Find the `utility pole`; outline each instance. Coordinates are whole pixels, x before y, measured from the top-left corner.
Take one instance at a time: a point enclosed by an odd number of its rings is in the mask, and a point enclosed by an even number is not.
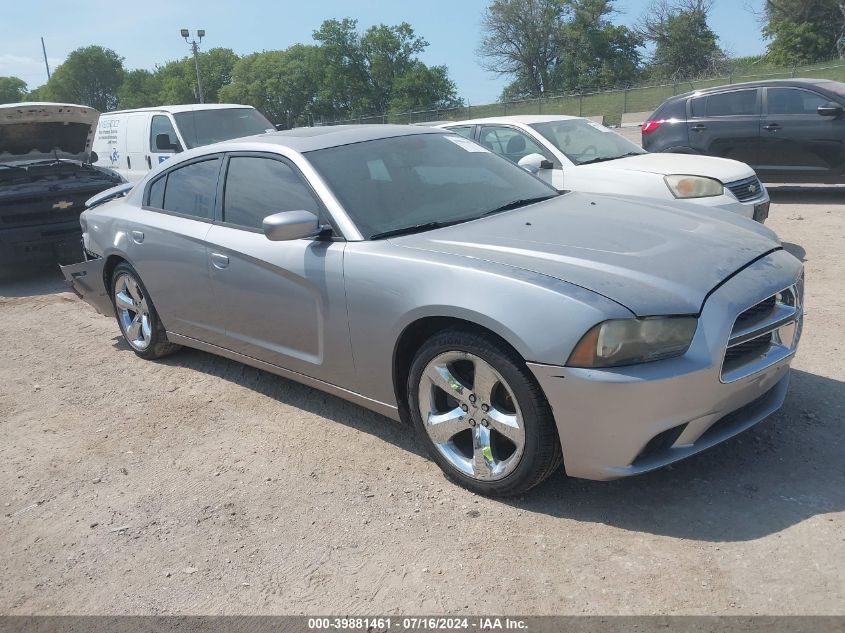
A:
[[[45,43],[43,37],[41,37],[42,49],[48,80],[49,81],[51,77],[51,74],[47,58]]]
[[[202,85],[198,58],[199,44],[205,35],[205,31],[202,29],[197,30],[196,33],[199,41],[195,40],[189,40],[190,33],[188,29],[181,29],[180,34],[190,46],[193,54],[195,65],[199,103],[204,103],[204,95]]]

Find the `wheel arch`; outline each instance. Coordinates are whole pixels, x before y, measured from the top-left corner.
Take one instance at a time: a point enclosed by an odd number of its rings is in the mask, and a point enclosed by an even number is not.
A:
[[[527,360],[519,348],[519,342],[515,345],[508,340],[515,336],[511,333],[502,334],[480,323],[470,315],[455,316],[451,315],[430,315],[417,318],[405,326],[397,339],[394,349],[392,363],[393,388],[402,421],[409,422],[407,396],[405,386],[408,380],[411,365],[414,357],[425,341],[441,331],[454,327],[460,327],[478,333],[490,336],[509,348],[521,358]]]

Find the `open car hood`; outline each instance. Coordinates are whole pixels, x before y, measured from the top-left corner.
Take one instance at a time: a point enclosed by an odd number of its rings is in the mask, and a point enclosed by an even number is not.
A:
[[[99,112],[92,108],[80,105],[56,103],[30,103],[23,103],[0,105],[0,163],[22,162],[58,158],[88,161],[90,154]]]

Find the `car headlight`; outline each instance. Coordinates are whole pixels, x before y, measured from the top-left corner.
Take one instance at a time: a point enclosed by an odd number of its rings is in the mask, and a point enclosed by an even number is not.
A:
[[[701,176],[681,175],[668,175],[664,177],[665,182],[675,198],[684,199],[718,196],[724,194],[724,185],[719,181],[715,179]]]
[[[573,367],[592,368],[614,367],[649,362],[683,355],[689,348],[697,327],[697,317],[653,317],[609,320],[596,325],[586,333],[575,347],[566,364]]]

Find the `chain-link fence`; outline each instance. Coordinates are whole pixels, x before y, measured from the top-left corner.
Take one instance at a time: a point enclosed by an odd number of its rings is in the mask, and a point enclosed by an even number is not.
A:
[[[621,125],[622,115],[628,113],[651,112],[669,97],[682,93],[715,86],[759,80],[804,77],[845,81],[845,60],[838,59],[809,66],[795,66],[788,68],[766,68],[751,74],[747,69],[721,76],[690,80],[679,80],[668,83],[625,87],[595,92],[576,92],[516,101],[511,101],[482,105],[470,105],[454,108],[435,108],[378,114],[369,114],[351,118],[329,120],[316,118],[315,125],[361,124],[421,124],[439,121],[451,121],[496,116],[535,114],[558,114],[578,116],[603,116],[605,125],[616,126]]]

